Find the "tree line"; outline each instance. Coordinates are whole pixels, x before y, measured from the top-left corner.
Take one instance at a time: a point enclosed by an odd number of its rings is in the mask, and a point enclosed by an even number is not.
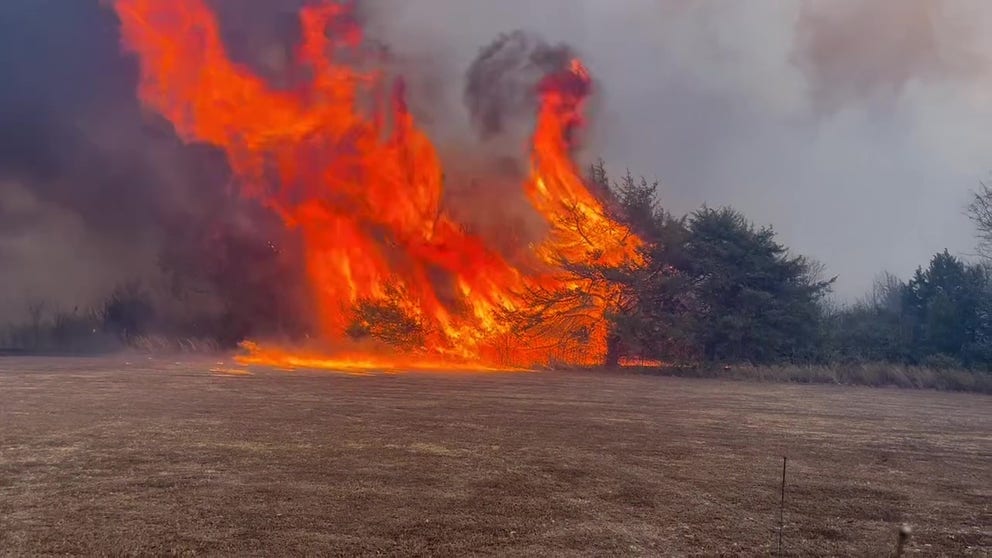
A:
[[[635,178],[629,173],[611,182],[601,161],[591,167],[591,181],[606,193],[616,215],[645,240],[645,267],[616,271],[630,302],[610,315],[614,332],[606,365],[612,366],[628,355],[674,363],[826,364],[842,362],[881,362],[949,368],[960,367],[989,371],[992,366],[992,270],[986,257],[970,262],[944,251],[935,255],[906,280],[882,273],[871,291],[855,303],[838,305],[829,298],[835,278],[825,276],[824,265],[788,250],[771,227],[757,227],[736,209],[703,207],[685,216],[674,216],[658,205],[658,183]],[[992,254],[992,189],[984,185],[975,195],[968,212],[977,225],[983,255]]]
[[[673,215],[658,204],[658,184],[627,174],[612,181],[601,161],[591,167],[589,181],[615,218],[642,239],[642,265],[606,267],[566,261],[560,266],[585,286],[581,289],[536,290],[532,303],[506,317],[519,329],[511,344],[526,344],[528,331],[562,333],[562,363],[570,364],[569,349],[588,342],[588,324],[575,318],[592,295],[609,302],[606,366],[615,367],[626,357],[682,365],[891,363],[942,369],[966,368],[983,372],[992,372],[992,188],[981,184],[967,210],[977,229],[978,253],[972,261],[941,251],[905,279],[883,272],[868,293],[854,303],[838,304],[829,297],[835,280],[819,262],[789,251],[771,227],[758,227],[735,209],[703,207],[684,216]],[[73,352],[102,351],[120,344],[131,345],[156,335],[171,339],[203,339],[218,347],[234,347],[242,339],[272,330],[288,340],[306,337],[305,314],[270,293],[303,291],[289,286],[293,268],[267,245],[241,240],[226,244],[222,252],[233,255],[207,270],[207,278],[235,295],[218,308],[198,302],[206,296],[185,284],[200,275],[174,265],[163,268],[173,280],[165,296],[135,283],[122,285],[92,310],[66,312],[29,303],[30,322],[0,329],[0,354],[6,350]],[[386,301],[359,304],[347,333],[355,338],[371,337],[406,350],[416,350],[424,341],[420,324]],[[241,270],[247,260],[255,271],[246,285]]]

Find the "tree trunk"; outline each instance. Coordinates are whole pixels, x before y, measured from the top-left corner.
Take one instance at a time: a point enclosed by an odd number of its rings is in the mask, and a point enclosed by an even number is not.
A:
[[[608,368],[617,368],[619,367],[621,340],[619,336],[611,334],[607,338],[607,349],[605,359],[605,366]]]

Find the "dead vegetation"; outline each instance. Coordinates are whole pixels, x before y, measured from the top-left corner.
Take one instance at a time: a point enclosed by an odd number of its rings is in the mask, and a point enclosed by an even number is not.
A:
[[[744,365],[641,368],[644,372],[663,375],[692,378],[724,379],[750,381],[807,384],[822,384],[919,389],[928,389],[992,394],[992,373],[981,371],[944,367],[903,365],[883,362],[821,365],[789,365],[755,366]]]
[[[0,554],[359,555],[767,555],[775,549],[782,456],[790,457],[783,542],[787,555],[888,555],[895,550],[900,525],[914,527],[904,555],[983,556],[992,551],[992,494],[989,490],[992,408],[986,396],[937,392],[662,378],[636,374],[572,373],[348,375],[243,369],[205,360],[157,360],[133,356],[117,358],[0,358]]]

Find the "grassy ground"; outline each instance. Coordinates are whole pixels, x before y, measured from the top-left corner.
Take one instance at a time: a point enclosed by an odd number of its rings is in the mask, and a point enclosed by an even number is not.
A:
[[[650,368],[637,369],[642,373],[692,378],[724,379],[746,381],[865,386],[876,387],[896,387],[912,389],[928,389],[992,394],[992,373],[973,370],[936,368],[921,366],[912,366],[881,362],[877,363],[865,363],[818,365],[793,365],[759,366],[733,365],[722,367],[707,366]]]
[[[895,546],[897,525],[912,524],[911,555],[987,555],[992,549],[992,400],[988,396],[921,391],[694,380],[630,374],[580,373],[349,375],[254,370],[250,374],[206,361],[115,359],[0,358],[0,555],[112,554],[547,555],[767,555],[774,547],[782,455],[789,456],[784,539],[787,555],[884,555]]]

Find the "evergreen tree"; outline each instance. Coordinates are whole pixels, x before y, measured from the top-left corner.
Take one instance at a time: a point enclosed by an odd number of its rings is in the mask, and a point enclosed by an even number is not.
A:
[[[690,279],[680,271],[684,257],[684,250],[688,236],[685,218],[675,218],[657,203],[659,182],[649,182],[642,176],[638,181],[628,172],[614,187],[622,212],[621,216],[644,241],[644,260],[648,264],[633,277],[632,289],[636,292],[636,303],[628,315],[618,317],[617,324],[628,351],[639,356],[674,361],[692,360],[697,356],[686,318],[695,309]]]
[[[821,314],[820,300],[830,290],[833,280],[819,280],[817,266],[802,256],[790,256],[786,247],[778,243],[771,228],[755,228],[742,214],[729,208],[713,209],[704,207],[693,214],[688,221],[688,235],[680,268],[691,280],[695,312],[689,313],[690,329],[703,357],[711,361],[745,361],[767,363],[784,360],[809,360],[817,357]]]
[[[918,361],[937,354],[952,357],[969,366],[989,361],[990,318],[989,313],[989,274],[983,266],[969,265],[945,251],[934,256],[926,269],[919,268],[904,289],[903,300],[904,317],[910,322],[912,334],[913,358]]]

